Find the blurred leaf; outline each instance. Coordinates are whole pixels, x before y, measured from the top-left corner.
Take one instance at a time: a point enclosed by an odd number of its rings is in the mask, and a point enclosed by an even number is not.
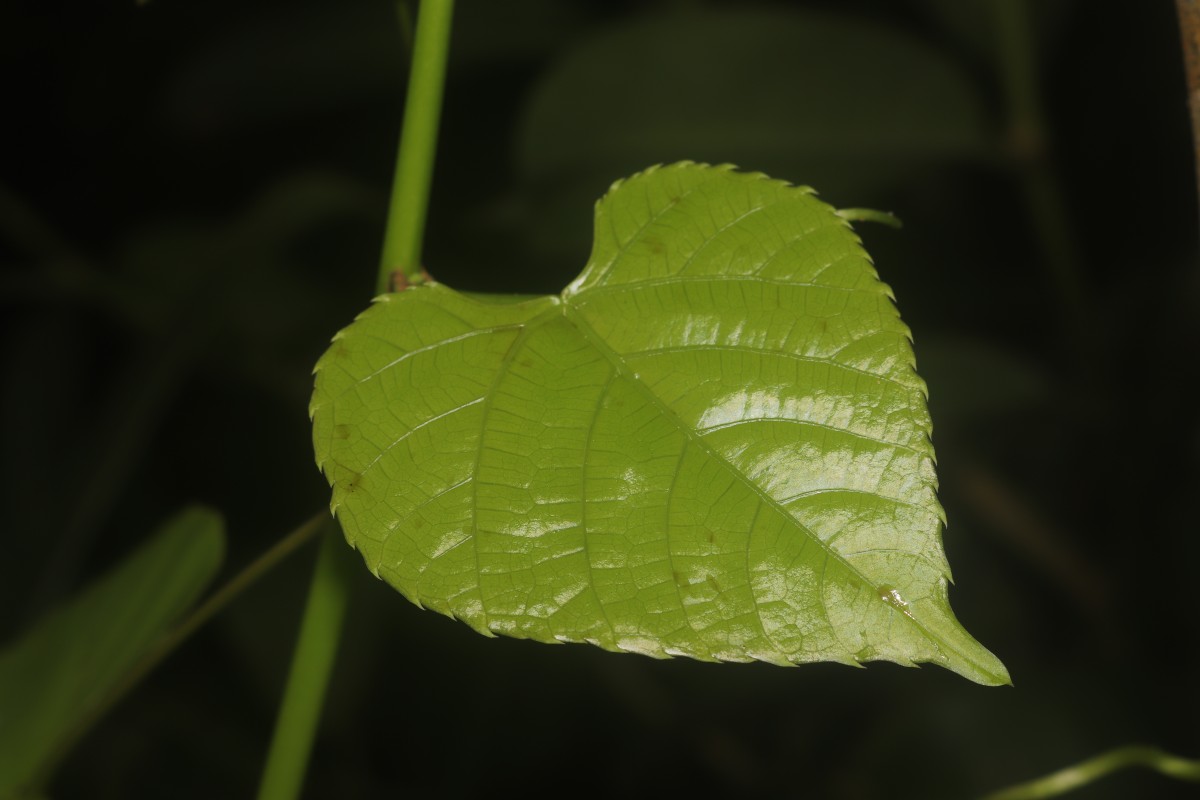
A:
[[[516,158],[519,175],[528,183],[534,232],[548,250],[562,252],[565,242],[588,240],[581,213],[614,175],[628,174],[648,163],[668,163],[682,158],[719,163],[751,164],[766,172],[817,186],[836,203],[871,200],[896,183],[911,180],[939,160],[978,157],[989,149],[989,133],[976,89],[954,63],[905,34],[863,20],[797,11],[741,9],[636,18],[575,48],[549,72],[533,94],[520,123]]]
[[[1007,683],[1005,667],[960,626],[949,607],[928,413],[905,326],[849,224],[807,190],[752,174],[686,163],[645,172],[615,186],[597,207],[595,250],[584,272],[557,297],[466,296],[434,282],[384,296],[336,339],[319,364],[312,408],[317,459],[333,488],[332,507],[371,570],[419,604],[465,621],[477,630],[551,642],[589,642],[613,651],[725,661],[936,663],[982,684]]]
[[[537,180],[585,169],[599,171],[679,157],[682,147],[713,160],[755,160],[817,181],[827,176],[849,188],[844,172],[848,169],[856,180],[878,185],[880,168],[891,176],[917,174],[923,165],[910,160],[980,154],[987,146],[987,133],[977,92],[953,63],[903,34],[863,20],[757,9],[640,18],[577,47],[548,74],[531,99],[522,123],[517,163],[523,175]]]
[[[110,694],[158,639],[198,598],[211,581],[224,555],[223,519],[213,510],[193,506],[164,524],[156,536],[60,608],[38,621],[32,629],[0,654],[0,797],[19,796],[39,790],[39,784],[82,731],[81,726],[95,721],[94,715],[103,710]]]

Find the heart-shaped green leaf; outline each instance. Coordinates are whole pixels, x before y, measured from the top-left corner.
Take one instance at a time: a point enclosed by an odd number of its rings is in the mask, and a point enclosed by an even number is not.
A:
[[[333,486],[332,507],[371,570],[418,604],[461,619],[477,630],[547,641],[590,642],[611,650],[732,661],[936,662],[985,685],[1009,681],[1003,665],[964,631],[950,612],[925,386],[915,372],[908,332],[849,224],[810,191],[753,174],[686,163],[647,171],[615,186],[597,207],[594,251],[585,271],[558,296],[518,299],[468,297],[435,283],[384,296],[339,335],[318,365],[312,409],[317,460]]]

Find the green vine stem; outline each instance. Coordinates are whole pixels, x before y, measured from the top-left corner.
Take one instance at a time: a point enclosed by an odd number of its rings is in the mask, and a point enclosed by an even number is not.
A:
[[[283,800],[299,797],[330,676],[332,672],[356,565],[336,526],[330,524],[321,544],[284,693],[284,700],[277,719],[258,794],[259,800]]]
[[[454,0],[426,0],[421,3],[417,19],[410,78],[390,206],[377,285],[378,292],[422,282],[421,255],[440,116]]]
[[[1158,748],[1140,745],[1128,745],[1107,752],[1038,779],[1004,789],[986,796],[983,800],[1037,800],[1059,796],[1121,769],[1138,766],[1148,768],[1170,777],[1182,780],[1200,782],[1200,761],[1181,758],[1167,753]]]
[[[422,282],[421,251],[437,138],[454,0],[424,0],[419,7],[407,97],[376,290],[380,292]],[[283,699],[259,790],[259,800],[292,800],[300,794],[345,615],[349,589],[358,565],[336,531],[323,538]]]
[[[1072,321],[1072,333],[1077,342],[1086,341],[1090,326],[1081,259],[1072,235],[1065,193],[1051,161],[1049,135],[1039,86],[1035,46],[1029,0],[991,0],[997,38],[999,79],[1005,100],[1007,120],[1007,150],[1015,165],[1019,182],[1048,269]]]

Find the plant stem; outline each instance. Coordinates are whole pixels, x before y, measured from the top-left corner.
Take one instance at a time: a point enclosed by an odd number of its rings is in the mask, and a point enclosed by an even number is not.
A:
[[[1077,340],[1086,340],[1089,327],[1081,259],[1071,232],[1064,190],[1051,162],[1049,139],[1043,104],[1038,85],[1035,45],[1033,39],[1029,0],[992,0],[993,16],[997,33],[998,69],[1007,108],[1008,150],[1015,163],[1020,184],[1045,261],[1073,324],[1072,332]]]
[[[1177,8],[1180,24],[1188,88],[1188,99],[1191,115],[1197,184],[1200,188],[1200,0],[1177,0]]]
[[[279,715],[277,720],[258,795],[259,800],[288,800],[299,796],[330,676],[333,668],[355,566],[351,551],[345,545],[340,533],[334,528],[323,536]]]
[[[161,637],[128,671],[92,711],[76,720],[73,729],[63,740],[60,752],[65,755],[92,726],[118,703],[155,668],[200,628],[237,598],[241,593],[314,536],[328,520],[327,512],[322,511],[287,534],[194,609],[189,616]],[[57,759],[52,759],[50,763],[57,763]]]
[[[1115,771],[1135,766],[1142,766],[1176,779],[1200,782],[1200,761],[1181,758],[1167,753],[1158,748],[1140,745],[1129,745],[1112,750],[1046,776],[987,795],[983,800],[1040,800],[1044,798],[1055,797],[1085,785]]]
[[[996,25],[1001,88],[1005,97],[1009,124],[1019,135],[1017,139],[1033,148],[1041,147],[1046,139],[1037,81],[1036,55],[1027,0],[993,0],[993,17]]]
[[[454,0],[423,0],[417,18],[410,78],[387,225],[376,290],[388,291],[401,275],[408,285],[422,282],[421,267],[421,251],[436,148]]]
[[[328,513],[322,510],[286,535],[215,592],[162,640],[131,672],[136,677],[148,671],[235,599],[239,595],[292,553],[313,538],[328,521]]]
[[[419,7],[406,104],[376,291],[385,292],[396,283],[414,284],[422,282],[421,249],[435,154],[454,0],[425,0]],[[353,574],[351,552],[342,542],[340,535],[331,534],[322,541],[288,681],[258,795],[260,800],[290,800],[299,796],[328,680],[331,673]]]

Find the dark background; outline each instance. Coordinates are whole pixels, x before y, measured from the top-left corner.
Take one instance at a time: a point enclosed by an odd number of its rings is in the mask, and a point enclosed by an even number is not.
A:
[[[858,225],[914,334],[919,365],[930,386],[957,615],[1008,666],[1016,688],[984,689],[937,668],[715,666],[484,637],[413,606],[362,570],[309,778],[307,797],[452,796],[584,792],[623,797],[673,793],[850,798],[967,798],[1126,743],[1143,740],[1192,757],[1200,753],[1197,492],[1197,205],[1178,32],[1172,3],[1042,2],[1005,37],[1010,0],[858,0],[766,3],[459,0],[424,260],[432,274],[458,289],[556,292],[580,270],[588,254],[591,205],[612,180],[660,161],[724,161],[816,187],[831,204],[891,209],[905,230]],[[328,500],[313,462],[306,408],[315,358],[371,296],[406,78],[404,28],[389,2],[150,2],[0,4],[0,260],[3,555],[0,559],[0,641],[115,561],[182,505],[203,500],[228,516],[230,575]],[[252,793],[269,738],[313,557],[310,547],[263,580],[178,652],[78,747],[52,788],[62,798],[238,797]],[[1134,770],[1078,793],[1095,798],[1192,796],[1193,787]]]

